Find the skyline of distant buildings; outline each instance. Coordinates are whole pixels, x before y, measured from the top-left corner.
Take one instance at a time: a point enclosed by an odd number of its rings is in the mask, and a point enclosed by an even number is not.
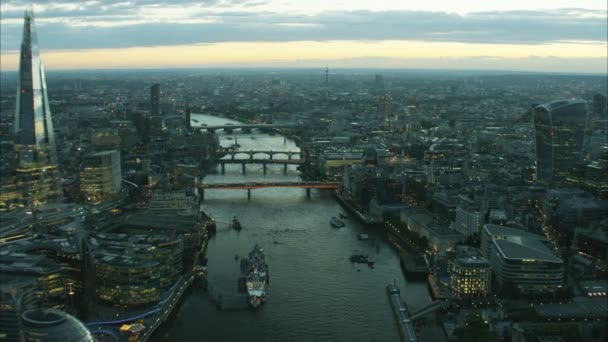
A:
[[[125,312],[151,314],[145,325],[158,327],[194,280],[193,270],[206,271],[205,251],[209,230],[216,223],[201,210],[202,197],[198,190],[202,179],[216,167],[216,159],[239,149],[236,136],[231,147],[222,146],[214,131],[193,128],[190,98],[199,109],[226,115],[284,136],[297,141],[302,162],[297,175],[306,181],[332,182],[342,203],[370,229],[385,230],[394,243],[426,257],[427,267],[449,295],[442,298],[469,304],[476,299],[495,303],[496,296],[509,301],[505,288],[526,296],[567,297],[566,287],[576,297],[606,296],[605,285],[587,284],[607,275],[608,183],[608,141],[602,140],[608,121],[605,98],[593,96],[592,108],[582,99],[560,100],[525,108],[520,98],[525,93],[507,81],[505,88],[484,84],[484,79],[449,80],[419,81],[418,88],[394,85],[379,73],[363,80],[332,78],[332,90],[322,73],[302,87],[273,75],[245,81],[243,76],[215,75],[211,85],[195,75],[169,81],[161,100],[160,82],[146,80],[144,88],[134,81],[118,91],[113,80],[95,79],[85,92],[80,81],[64,91],[73,103],[57,103],[60,118],[52,118],[44,73],[37,45],[33,11],[25,12],[23,37],[12,133],[2,140],[0,254],[0,327],[12,338],[34,335],[51,325],[90,337],[80,321],[62,311],[30,311],[41,307],[62,310],[78,316],[109,320]],[[282,129],[263,127],[264,123],[299,123]],[[139,327],[120,336],[134,337],[145,328]],[[198,86],[197,93],[183,95],[181,90],[193,91],[189,81]],[[577,84],[588,99],[592,95],[581,82]],[[128,107],[121,91],[135,99]],[[235,129],[227,125],[223,130],[233,134]],[[541,92],[536,98],[550,97]]]

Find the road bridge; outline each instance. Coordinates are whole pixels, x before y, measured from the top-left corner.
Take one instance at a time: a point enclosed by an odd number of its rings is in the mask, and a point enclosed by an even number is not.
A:
[[[289,151],[257,150],[251,150],[247,151],[237,150],[233,151],[230,150],[226,151],[222,151],[223,155],[230,156],[230,159],[236,159],[235,157],[238,155],[244,155],[249,157],[249,159],[254,159],[254,156],[259,155],[266,155],[272,160],[275,155],[282,155],[286,156],[289,160],[296,155],[300,156],[300,159],[304,159],[304,153],[300,151]]]
[[[246,164],[262,164],[264,174],[266,174],[268,164],[276,164],[283,165],[285,175],[287,172],[287,165],[301,165],[305,163],[305,161],[301,159],[221,159],[216,162],[220,165],[222,174],[226,173],[225,172],[225,164],[238,164],[242,165],[242,173],[245,174],[246,172]]]
[[[310,197],[310,189],[336,189],[339,187],[339,183],[329,182],[317,182],[298,181],[294,182],[258,182],[236,183],[226,183],[200,184],[198,187],[201,198],[203,202],[205,190],[247,190],[248,199],[251,199],[251,191],[255,189],[276,188],[301,188],[306,189],[307,197]]]

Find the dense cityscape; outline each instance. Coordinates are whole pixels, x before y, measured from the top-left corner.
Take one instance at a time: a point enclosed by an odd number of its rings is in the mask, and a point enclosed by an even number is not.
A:
[[[0,341],[320,341],[605,341],[608,337],[608,87],[606,75],[563,73],[322,68],[314,69],[180,69],[45,71],[42,67],[33,11],[27,10],[24,17],[18,71],[2,70],[0,100]]]

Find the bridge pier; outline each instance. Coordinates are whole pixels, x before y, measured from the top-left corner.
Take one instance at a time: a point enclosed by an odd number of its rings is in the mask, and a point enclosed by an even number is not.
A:
[[[221,174],[225,174],[225,163],[220,163],[221,169]]]
[[[231,158],[233,161],[235,158],[235,154],[237,153],[233,152],[232,151]]]
[[[204,189],[201,189],[200,192],[200,202],[202,203],[204,201],[205,193]]]
[[[285,163],[284,166],[284,171],[283,169],[284,174],[287,174],[287,168],[288,164]]]
[[[267,163],[263,163],[263,174],[266,175],[267,173]]]
[[[251,200],[251,189],[247,189],[247,194],[248,200]]]
[[[292,158],[292,153],[290,152],[286,155],[288,155],[288,160],[291,160]]]
[[[311,188],[306,188],[306,197],[309,198],[311,197]]]
[[[246,164],[244,163],[242,163],[242,173],[245,174],[246,174]]]
[[[269,152],[269,159],[272,160],[273,158],[273,156],[274,154],[272,150]]]

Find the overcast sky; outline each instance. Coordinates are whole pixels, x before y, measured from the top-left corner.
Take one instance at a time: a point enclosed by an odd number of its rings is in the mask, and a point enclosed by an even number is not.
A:
[[[43,0],[34,2],[41,54],[47,69],[147,67],[271,66],[320,67],[329,64],[334,67],[383,67],[521,70],[586,72],[607,72],[607,4],[605,0],[536,0],[532,1],[434,0],[202,0],[111,0],[99,1]],[[24,2],[20,0],[3,0],[0,9],[1,69],[6,70],[16,69],[22,29]]]

